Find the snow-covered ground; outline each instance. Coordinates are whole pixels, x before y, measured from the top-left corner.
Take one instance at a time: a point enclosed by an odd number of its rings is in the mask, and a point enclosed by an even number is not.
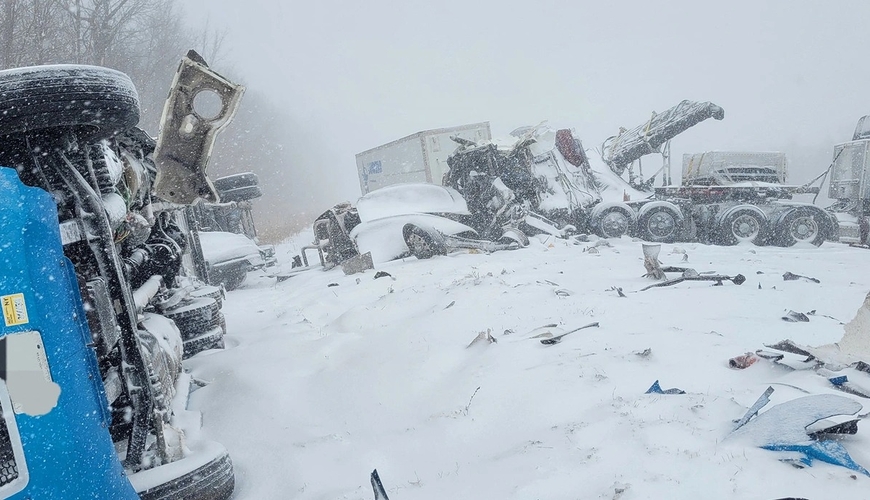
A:
[[[786,455],[757,448],[727,437],[734,423],[771,384],[775,389],[770,406],[811,393],[844,395],[863,403],[866,414],[870,401],[839,392],[814,371],[790,371],[762,359],[743,371],[729,368],[727,359],[784,339],[814,346],[836,342],[843,336],[843,323],[852,319],[870,289],[870,251],[827,243],[820,248],[718,247],[696,244],[662,245],[661,262],[748,277],[742,286],[693,282],[636,292],[652,282],[645,277],[640,242],[625,238],[598,247],[541,237],[522,250],[489,254],[459,253],[424,261],[411,258],[376,266],[391,276],[376,279],[374,270],[346,277],[340,270],[306,272],[283,282],[252,274],[243,288],[230,292],[224,306],[229,331],[226,350],[205,352],[185,362],[195,377],[212,382],[191,396],[191,405],[203,412],[205,436],[225,444],[235,461],[237,499],[373,499],[368,474],[377,468],[391,499],[771,499],[791,496],[818,499],[860,499],[870,497],[870,478],[848,469],[818,462],[805,470],[778,461]],[[861,424],[857,435],[842,440],[856,462],[870,468],[870,429]],[[568,335],[560,344],[546,346],[530,336],[548,331],[556,334],[596,321],[601,325]],[[685,395],[644,395],[655,380],[687,391]],[[789,323],[780,319],[788,310],[817,312],[808,323]],[[820,282],[782,280],[786,271],[817,278]],[[487,329],[498,342],[468,344]],[[285,264],[296,247],[283,246],[278,254]],[[860,373],[851,379],[870,388],[870,375]],[[611,287],[621,287],[627,297],[620,297]]]

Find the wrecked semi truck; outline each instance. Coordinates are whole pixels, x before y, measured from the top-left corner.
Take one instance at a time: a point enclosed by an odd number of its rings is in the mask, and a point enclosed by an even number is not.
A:
[[[809,202],[794,200],[795,195],[819,193],[819,187],[786,184],[787,162],[785,154],[769,152],[712,152],[684,155],[681,186],[653,187],[654,200],[628,203],[635,211],[636,234],[646,240],[655,242],[698,241],[708,244],[731,245],[741,242],[751,242],[756,245],[791,246],[799,242],[821,245],[826,239],[837,239],[837,224],[829,213]]]
[[[233,464],[224,446],[198,438],[198,417],[186,408],[193,379],[182,370],[182,358],[200,350],[222,345],[225,326],[221,312],[222,291],[194,279],[182,263],[194,246],[185,227],[184,207],[200,198],[218,200],[205,171],[215,135],[231,120],[244,90],[211,70],[192,50],[180,63],[164,112],[158,141],[136,127],[140,114],[135,86],[125,74],[107,68],[73,65],[44,66],[0,71],[0,198],[5,206],[0,218],[4,264],[0,285],[5,320],[0,331],[2,362],[0,440],[0,498],[68,498],[84,496],[105,498],[226,499],[234,488]],[[196,95],[215,94],[221,102],[220,110],[209,114],[197,105]],[[48,399],[36,409],[31,404],[37,386],[45,387]]]
[[[838,220],[840,231],[840,241],[853,244],[870,245],[870,172],[870,114],[859,119],[851,141],[836,145],[833,152],[833,159],[829,172],[830,177],[828,195],[830,199],[836,201],[828,209]]]
[[[457,146],[452,137],[474,142],[491,141],[490,123],[484,122],[474,124],[422,131],[360,153],[356,155],[356,161],[361,193],[363,195],[380,188],[399,183],[425,183],[442,184],[442,179],[448,168],[447,159]]]
[[[660,114],[655,114],[645,123],[606,140],[602,147],[602,159],[611,170],[621,176],[628,169],[629,184],[652,195],[645,200],[631,200],[623,206],[632,209],[614,217],[622,218],[619,227],[630,228],[627,232],[652,242],[697,241],[710,244],[732,245],[742,241],[749,241],[757,245],[790,246],[802,241],[819,246],[827,239],[836,238],[836,223],[828,213],[812,204],[793,200],[795,194],[818,194],[819,187],[786,185],[787,165],[784,154],[774,153],[712,152],[684,156],[681,185],[671,186],[669,141],[678,134],[708,118],[724,119],[724,110],[713,104],[684,101]],[[639,172],[641,157],[656,153],[661,154],[663,161],[662,168],[645,180]],[[658,172],[662,172],[663,186],[652,188]]]

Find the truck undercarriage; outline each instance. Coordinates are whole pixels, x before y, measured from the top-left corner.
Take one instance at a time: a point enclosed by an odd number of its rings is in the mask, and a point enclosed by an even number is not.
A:
[[[243,90],[210,70],[194,52],[183,60],[165,111],[161,137],[157,143],[136,126],[139,116],[136,90],[127,75],[104,68],[84,66],[55,66],[26,68],[0,72],[0,112],[0,170],[22,192],[48,193],[54,206],[39,216],[60,228],[57,244],[70,264],[72,295],[58,298],[76,303],[89,332],[81,351],[94,359],[93,370],[76,373],[75,377],[96,381],[97,406],[90,411],[94,415],[105,414],[103,426],[127,475],[141,498],[228,498],[233,488],[232,461],[221,445],[202,443],[202,453],[197,453],[174,415],[185,409],[190,377],[183,374],[182,359],[206,348],[222,347],[226,327],[220,310],[223,290],[197,280],[195,270],[184,267],[185,258],[201,259],[199,244],[190,238],[183,204],[213,193],[204,171],[215,134],[230,120]],[[20,435],[24,454],[14,457],[32,471],[20,494],[48,498],[65,496],[63,476],[98,464],[83,462],[41,471],[31,457],[33,435]],[[204,118],[193,105],[193,97],[203,91],[219,92],[225,105],[215,118]],[[45,363],[56,380],[66,367],[49,349]],[[2,202],[7,207],[29,203],[9,189]],[[3,330],[3,340],[14,338],[31,325]],[[76,344],[78,339],[67,337],[55,341]],[[7,219],[3,231],[16,232]],[[29,268],[45,264],[34,258]],[[172,475],[160,468],[172,464]]]

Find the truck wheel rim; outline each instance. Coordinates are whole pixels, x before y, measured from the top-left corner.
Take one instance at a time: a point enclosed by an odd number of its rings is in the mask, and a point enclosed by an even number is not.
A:
[[[409,235],[408,239],[408,243],[410,248],[414,254],[419,255],[432,255],[433,253],[432,249],[427,240],[423,237],[415,232],[414,232]]]
[[[818,225],[814,217],[810,215],[805,215],[797,218],[790,224],[790,234],[795,240],[802,241],[813,241],[818,233]]]
[[[673,215],[665,211],[655,212],[648,220],[647,227],[651,235],[660,238],[669,237],[675,231],[676,225],[676,220]]]
[[[603,235],[606,237],[620,237],[627,233],[628,227],[628,218],[624,213],[617,211],[612,211],[604,216],[600,223]]]
[[[731,225],[731,230],[734,237],[741,241],[746,241],[751,240],[757,237],[760,231],[760,224],[756,217],[749,214],[743,214],[734,220]]]

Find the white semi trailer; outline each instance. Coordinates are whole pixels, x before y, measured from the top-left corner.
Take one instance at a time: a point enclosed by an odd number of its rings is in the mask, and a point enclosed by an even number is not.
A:
[[[444,173],[448,170],[447,159],[456,148],[458,144],[450,138],[455,137],[477,143],[492,140],[489,121],[467,125],[422,131],[363,152],[356,155],[356,160],[361,192],[364,195],[371,191],[390,185],[402,183],[429,183],[441,185]]]

